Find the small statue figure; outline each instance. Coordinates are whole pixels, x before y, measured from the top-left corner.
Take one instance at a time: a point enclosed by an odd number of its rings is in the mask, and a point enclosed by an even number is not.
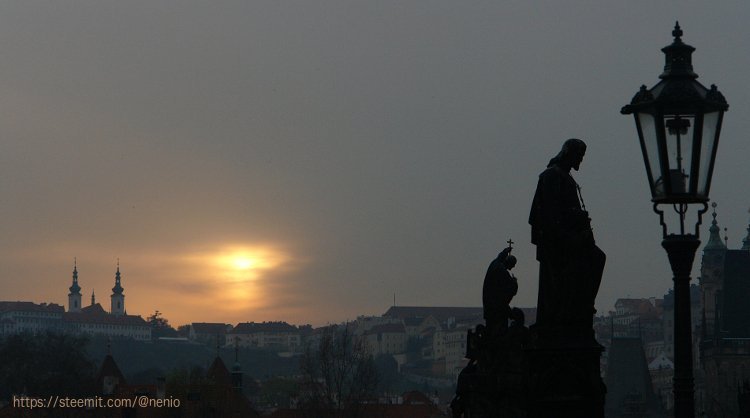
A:
[[[505,248],[491,263],[485,276],[483,287],[483,302],[486,325],[478,324],[474,330],[468,330],[466,357],[470,360],[458,376],[456,394],[450,405],[453,418],[468,417],[485,418],[496,417],[524,418],[526,362],[524,349],[529,339],[523,311],[509,306],[518,289],[517,279],[510,273],[518,260],[510,253],[512,249],[512,241],[508,240],[509,247]],[[508,320],[512,320],[512,325],[508,325]]]
[[[483,301],[483,313],[489,335],[494,336],[500,335],[506,331],[508,327],[508,320],[511,314],[510,302],[517,292],[518,288],[517,279],[509,272],[517,263],[516,257],[510,254],[513,247],[509,246],[502,251],[491,263],[488,269],[484,280],[482,297]]]
[[[570,174],[571,168],[578,171],[587,147],[581,139],[569,139],[564,144],[560,153],[549,162],[546,170],[541,173],[532,205],[529,222],[532,228],[532,243],[537,246],[537,259],[540,264],[540,273],[536,328],[541,332],[551,331],[557,335],[564,328],[569,332],[587,334],[592,328],[593,316],[595,312],[594,304],[601,280],[606,256],[595,244],[589,218],[580,194],[580,188]]]

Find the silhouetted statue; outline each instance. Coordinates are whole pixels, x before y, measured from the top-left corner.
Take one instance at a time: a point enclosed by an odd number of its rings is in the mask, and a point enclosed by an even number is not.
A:
[[[569,139],[564,144],[560,153],[549,162],[547,169],[540,174],[531,210],[529,222],[532,228],[532,243],[537,246],[537,259],[540,263],[540,272],[536,327],[540,333],[565,334],[591,331],[594,312],[594,304],[601,280],[606,256],[595,244],[588,215],[580,195],[580,188],[570,174],[571,168],[578,170],[586,150],[586,144],[578,139]]]
[[[508,320],[511,315],[510,301],[516,295],[518,288],[517,279],[509,272],[517,263],[516,258],[510,254],[512,248],[508,247],[501,252],[491,263],[488,269],[484,280],[482,297],[483,301],[483,310],[487,328],[491,335],[495,335],[504,332],[508,327]]]
[[[509,245],[491,263],[486,273],[483,288],[483,302],[486,325],[477,325],[474,330],[468,330],[466,358],[470,360],[458,376],[456,394],[450,405],[453,418],[489,418],[493,417],[524,418],[527,399],[526,377],[528,373],[528,366],[524,349],[529,343],[529,330],[525,326],[525,317],[523,311],[517,308],[510,308],[509,303],[518,291],[517,279],[509,272],[518,262],[510,253],[512,249]],[[508,326],[509,319],[513,322]]]

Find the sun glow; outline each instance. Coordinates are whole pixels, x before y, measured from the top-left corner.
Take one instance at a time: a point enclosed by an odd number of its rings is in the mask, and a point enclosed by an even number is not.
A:
[[[285,258],[279,251],[264,247],[231,247],[220,251],[212,256],[214,265],[227,274],[237,273],[243,277],[248,277],[265,270],[270,270],[276,268],[282,264]]]
[[[256,264],[256,260],[251,258],[248,258],[241,256],[239,257],[238,257],[233,260],[233,264],[236,269],[242,270],[246,270],[251,268]]]
[[[228,245],[203,252],[197,253],[187,256],[188,260],[202,271],[202,279],[207,288],[207,293],[203,295],[203,300],[211,300],[213,306],[225,311],[238,311],[262,307],[271,303],[267,289],[270,284],[270,277],[282,270],[290,269],[290,258],[285,251],[275,246],[269,245]]]

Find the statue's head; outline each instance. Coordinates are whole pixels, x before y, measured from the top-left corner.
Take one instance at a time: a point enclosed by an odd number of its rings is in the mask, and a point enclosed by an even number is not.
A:
[[[581,140],[576,138],[572,138],[565,141],[561,150],[550,162],[547,166],[560,165],[578,170],[585,154],[586,150],[586,144]]]
[[[512,255],[508,255],[503,262],[503,265],[507,268],[505,269],[510,270],[514,268],[517,262],[517,261],[516,257]]]

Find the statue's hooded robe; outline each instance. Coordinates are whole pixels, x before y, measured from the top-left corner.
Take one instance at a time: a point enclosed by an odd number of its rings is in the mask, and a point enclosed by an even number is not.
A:
[[[537,313],[537,326],[541,328],[557,328],[561,326],[579,326],[585,329],[591,329],[594,311],[594,303],[601,279],[606,256],[594,243],[587,212],[583,210],[579,195],[578,185],[567,170],[559,167],[559,156],[552,160],[545,171],[540,174],[536,191],[533,201],[529,220],[532,230],[532,243],[537,246],[537,259],[540,263],[540,274]]]

